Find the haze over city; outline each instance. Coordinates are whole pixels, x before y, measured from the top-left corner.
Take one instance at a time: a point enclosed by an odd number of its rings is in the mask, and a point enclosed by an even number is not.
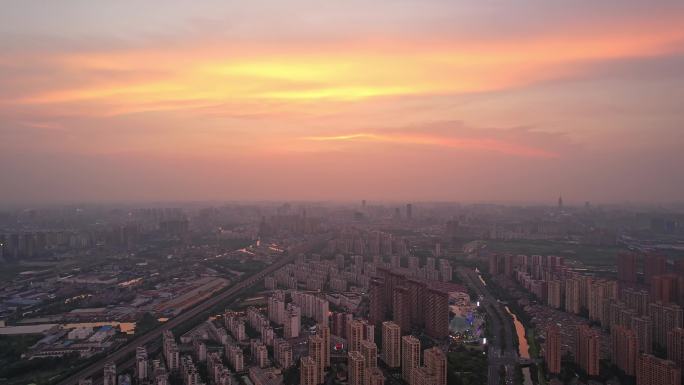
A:
[[[684,385],[684,1],[316,0],[115,0],[7,0],[0,2],[0,385]]]
[[[138,1],[94,2],[89,1],[3,2],[0,26],[0,199],[5,203],[198,200],[374,200],[550,202],[562,193],[568,202],[681,202],[684,174],[677,165],[684,164],[684,109],[684,5],[678,1],[585,1],[539,2],[361,1],[327,2],[301,0],[232,2]]]

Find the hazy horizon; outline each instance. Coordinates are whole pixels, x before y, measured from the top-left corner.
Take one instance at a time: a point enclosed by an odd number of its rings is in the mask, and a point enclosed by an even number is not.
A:
[[[138,1],[95,3],[88,1],[5,1],[0,19],[0,202],[4,205],[26,203],[204,201],[353,201],[554,203],[560,194],[568,205],[635,202],[640,204],[681,203],[684,189],[684,108],[684,3],[676,1],[637,1],[499,2],[395,1],[326,3],[308,0],[280,2],[257,1],[233,4],[212,0],[191,2]]]

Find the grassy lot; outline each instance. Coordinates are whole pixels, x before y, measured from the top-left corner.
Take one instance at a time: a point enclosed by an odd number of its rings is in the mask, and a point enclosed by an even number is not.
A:
[[[526,336],[529,348],[529,351],[530,357],[535,358],[539,356],[540,350],[539,344],[537,342],[535,337],[534,330],[531,328],[526,328]]]
[[[456,351],[452,351],[447,354],[447,372],[448,384],[459,385],[476,385],[485,384],[487,379],[487,357],[479,351],[471,351],[461,347]]]

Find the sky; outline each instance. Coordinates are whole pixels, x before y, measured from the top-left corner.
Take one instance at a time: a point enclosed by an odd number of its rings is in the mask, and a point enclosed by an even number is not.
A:
[[[350,200],[540,202],[554,203],[560,194],[570,204],[621,202],[682,202],[684,177],[684,1],[583,0],[553,1],[530,0],[500,1],[411,0],[181,1],[3,0],[0,15],[0,203],[198,200]]]

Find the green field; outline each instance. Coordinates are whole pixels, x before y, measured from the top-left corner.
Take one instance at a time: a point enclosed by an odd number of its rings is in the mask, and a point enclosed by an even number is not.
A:
[[[587,265],[604,266],[615,265],[616,255],[621,252],[627,251],[627,249],[621,246],[605,246],[581,245],[569,242],[551,241],[545,241],[515,240],[509,241],[487,240],[485,250],[500,253],[507,253],[533,255],[556,255],[561,256],[579,261]]]

